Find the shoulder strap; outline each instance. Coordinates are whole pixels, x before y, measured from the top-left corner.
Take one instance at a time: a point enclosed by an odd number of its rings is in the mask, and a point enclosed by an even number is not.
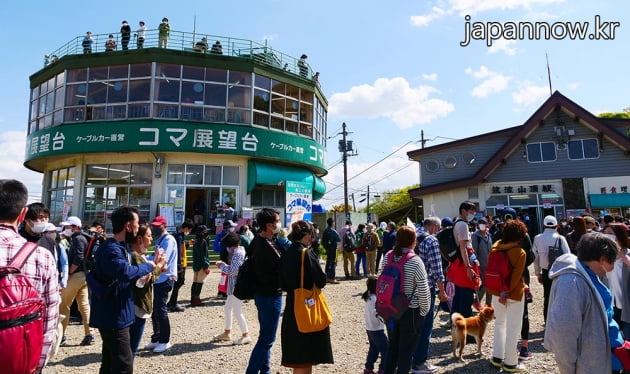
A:
[[[301,258],[301,273],[300,288],[304,288],[303,281],[304,283],[304,260],[306,252],[306,248],[304,248],[302,249]]]
[[[26,261],[31,255],[37,247],[37,243],[31,242],[26,242],[14,257],[11,262],[8,266],[14,268],[21,269],[23,265]]]

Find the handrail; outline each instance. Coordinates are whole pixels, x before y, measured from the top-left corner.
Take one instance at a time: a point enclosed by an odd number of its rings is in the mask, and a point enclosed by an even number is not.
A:
[[[268,45],[253,41],[244,39],[211,35],[207,34],[186,32],[171,30],[169,35],[167,49],[201,53],[201,51],[195,50],[195,44],[206,36],[208,43],[206,54],[212,54],[211,49],[213,44],[217,41],[221,43],[223,55],[249,59],[294,73],[308,79],[313,79],[314,73],[308,62],[304,65],[306,70],[300,68],[299,59],[275,50]],[[57,49],[45,55],[45,66],[50,64],[67,55],[78,55],[83,54],[82,42],[85,36],[77,36]],[[105,51],[105,43],[111,34],[92,34],[92,53],[113,53]],[[159,29],[146,29],[143,48],[158,48]],[[130,51],[137,49],[137,33],[132,32],[128,47]],[[122,51],[121,33],[112,33],[117,43],[116,51]]]

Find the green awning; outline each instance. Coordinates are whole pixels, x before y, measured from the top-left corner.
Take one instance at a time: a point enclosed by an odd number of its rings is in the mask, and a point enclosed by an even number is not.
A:
[[[630,193],[616,193],[614,194],[590,194],[589,197],[591,205],[591,208],[609,208],[626,207],[630,207]]]
[[[247,192],[250,193],[254,189],[256,185],[276,185],[287,180],[309,183],[313,186],[313,201],[318,200],[322,198],[326,191],[325,182],[309,170],[280,165],[276,165],[260,162],[248,161],[248,169]]]

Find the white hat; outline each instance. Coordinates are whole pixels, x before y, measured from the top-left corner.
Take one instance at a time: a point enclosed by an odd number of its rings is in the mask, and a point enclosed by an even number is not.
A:
[[[46,226],[45,224],[43,232],[45,232],[58,231],[58,229],[54,224],[50,223],[46,223]]]
[[[238,225],[231,220],[227,220],[223,222],[223,227],[235,227]]]
[[[549,215],[544,218],[543,225],[546,227],[554,227],[558,225],[556,218],[553,216]]]
[[[74,216],[69,216],[66,221],[60,223],[61,226],[69,226],[69,225],[81,227],[82,225],[81,221],[78,217]]]

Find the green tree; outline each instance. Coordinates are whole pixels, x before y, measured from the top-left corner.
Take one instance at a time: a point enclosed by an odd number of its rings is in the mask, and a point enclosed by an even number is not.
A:
[[[370,212],[381,215],[395,209],[406,205],[412,202],[408,192],[409,189],[417,188],[419,185],[414,185],[399,189],[386,191],[380,193],[380,197],[375,197],[373,201],[370,201]],[[367,212],[367,206],[360,208],[359,212]]]

